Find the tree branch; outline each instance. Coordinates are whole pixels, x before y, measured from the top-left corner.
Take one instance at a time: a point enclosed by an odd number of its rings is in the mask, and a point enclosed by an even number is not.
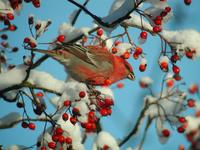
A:
[[[81,9],[87,14],[100,24],[105,27],[112,28],[116,26],[118,24],[119,24],[126,19],[129,19],[130,18],[130,14],[137,9],[137,7],[145,0],[142,0],[134,5],[134,7],[128,12],[123,16],[114,21],[110,23],[109,23],[102,21],[103,20],[99,17],[90,12],[86,7],[80,4],[73,0],[68,0],[68,1],[76,6]]]
[[[138,132],[140,125],[145,115],[145,114],[149,107],[148,103],[146,102],[144,107],[141,112],[139,117],[138,118],[134,127],[130,133],[122,140],[119,144],[120,147],[124,144],[134,135]]]
[[[9,124],[5,124],[7,123],[5,121],[4,124],[0,124],[0,129],[4,129],[11,128],[17,124],[23,121],[35,121],[33,122],[37,121],[46,122],[46,121],[51,122],[51,120],[46,118],[47,117],[43,118],[35,118],[23,119],[23,118],[18,120],[12,121],[14,122],[9,122]]]
[[[78,18],[78,17],[80,14],[82,10],[83,9],[79,9],[76,14],[73,20],[72,21],[72,27],[74,25]],[[89,0],[86,0],[84,4],[82,5],[85,6],[88,4]]]

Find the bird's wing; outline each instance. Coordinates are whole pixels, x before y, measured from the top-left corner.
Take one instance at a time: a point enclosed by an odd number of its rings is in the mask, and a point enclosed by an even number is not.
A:
[[[67,44],[61,48],[64,48],[62,49],[74,55],[84,61],[93,65],[97,67],[97,64],[95,60],[95,56],[90,52],[90,50],[82,46],[74,44]]]
[[[101,65],[103,62],[108,64],[112,65],[112,63],[111,58],[108,58],[112,56],[111,55],[107,50],[102,48],[103,47],[95,46],[90,46],[84,47],[79,45],[73,44],[66,44],[63,48],[63,49],[79,58],[84,61],[93,65],[96,67],[102,66]]]

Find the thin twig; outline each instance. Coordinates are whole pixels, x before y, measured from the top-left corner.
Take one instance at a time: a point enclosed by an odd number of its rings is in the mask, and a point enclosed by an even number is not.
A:
[[[123,144],[124,144],[134,135],[138,132],[140,125],[145,115],[145,114],[149,107],[148,103],[146,102],[144,107],[143,108],[140,113],[140,115],[137,120],[135,125],[131,132],[119,143],[120,148]]]

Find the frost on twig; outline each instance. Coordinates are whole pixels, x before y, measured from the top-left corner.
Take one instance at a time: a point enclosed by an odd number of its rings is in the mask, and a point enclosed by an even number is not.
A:
[[[78,124],[74,125],[68,120],[69,121],[63,121],[62,116],[59,116],[61,117],[57,120],[57,124],[60,125],[56,128],[62,128],[63,132],[62,135],[63,137],[67,137],[71,139],[72,141],[72,143],[70,144],[62,143],[64,144],[57,143],[57,148],[63,147],[61,148],[67,149],[71,144],[74,150],[84,150],[84,147],[82,143],[81,144],[82,138],[82,137],[79,125]],[[38,142],[42,143],[41,144],[41,146],[36,149],[40,150],[42,146],[43,148],[44,146],[48,147],[48,145],[50,142],[54,142],[52,140],[53,133],[51,131],[54,129],[50,127],[51,128],[46,129],[45,133],[44,134],[42,133],[38,138]]]
[[[171,41],[178,44],[175,45],[176,49],[177,49],[177,53],[179,53],[183,55],[186,52],[190,50],[193,51],[193,56],[191,57],[195,58],[200,57],[200,45],[199,47],[200,39],[200,33],[197,31],[190,29],[192,30],[186,30],[174,31],[170,31],[164,30],[162,33],[163,36],[169,41]]]
[[[5,149],[8,150],[19,150],[26,149],[28,147],[21,145],[13,145],[9,146]]]
[[[64,23],[60,25],[58,33],[60,34],[58,35],[65,35],[65,37],[66,37],[64,42],[70,42],[70,40],[75,38],[81,35],[89,36],[88,35],[88,33],[91,29],[87,27],[83,27],[79,29],[77,29],[70,24],[66,23]]]
[[[5,116],[1,118],[0,119],[0,129],[9,128],[14,127],[12,126],[16,125],[16,123],[20,121],[22,118],[20,114],[16,112],[12,112],[10,113]]]
[[[98,133],[97,137],[95,139],[95,141],[94,141],[92,150],[98,150],[99,148],[101,149],[105,149],[106,147],[111,150],[119,150],[119,147],[116,140],[115,139],[110,133],[104,131],[100,131],[102,132]]]

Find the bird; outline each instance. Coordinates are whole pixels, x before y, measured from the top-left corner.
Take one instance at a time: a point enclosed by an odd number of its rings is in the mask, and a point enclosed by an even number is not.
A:
[[[119,56],[117,56],[109,52],[107,48],[100,45],[92,45],[84,46],[76,44],[66,44],[62,46],[51,50],[29,49],[30,50],[41,53],[46,54],[65,66],[66,69],[68,74],[74,79],[80,82],[83,82],[90,85],[97,86],[102,86],[108,84],[110,85],[120,80],[127,78],[134,81],[135,77],[132,67],[125,59]]]

